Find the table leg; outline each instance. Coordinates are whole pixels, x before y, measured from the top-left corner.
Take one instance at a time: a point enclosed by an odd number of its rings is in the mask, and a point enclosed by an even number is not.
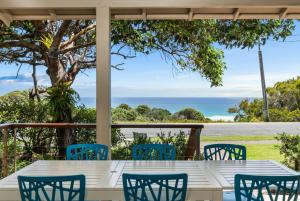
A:
[[[223,192],[221,191],[215,191],[213,194],[213,201],[223,201]]]

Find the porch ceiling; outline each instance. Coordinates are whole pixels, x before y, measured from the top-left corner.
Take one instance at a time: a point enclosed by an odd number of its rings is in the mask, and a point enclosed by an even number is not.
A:
[[[253,8],[240,7],[238,8],[209,8],[211,7],[203,8],[112,8],[111,11],[112,19],[130,20],[161,19],[183,19],[187,20],[200,19],[234,19],[232,20],[241,19],[295,19],[300,17],[300,7],[295,7],[275,8],[271,7]],[[17,9],[2,9],[0,15],[13,20],[44,20],[48,19],[52,20],[65,19],[95,19],[96,15],[96,8],[67,8],[59,9],[61,8],[50,9],[30,9],[26,8],[22,9]]]
[[[111,8],[112,19],[144,20],[149,19],[183,19],[187,20],[200,19],[283,19],[293,19],[300,18],[300,0],[212,0],[50,0],[0,0],[0,19],[6,23],[16,20],[44,20],[48,19],[52,20],[65,19],[96,19],[96,6],[105,6]]]

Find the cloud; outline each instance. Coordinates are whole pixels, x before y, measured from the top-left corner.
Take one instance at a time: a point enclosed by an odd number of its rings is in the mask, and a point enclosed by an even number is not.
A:
[[[259,87],[255,88],[248,86],[243,86],[239,87],[235,86],[213,88],[201,87],[167,87],[167,86],[159,88],[149,87],[135,87],[131,86],[125,87],[119,86],[117,87],[112,87],[112,96],[117,97],[132,97],[130,96],[137,97],[141,96],[152,97],[257,97],[261,96],[261,90]]]
[[[33,81],[32,77],[30,73],[26,73],[16,76],[12,75],[6,76],[1,76],[0,79],[0,83],[7,84],[19,83],[26,84],[32,84],[33,82]],[[49,79],[47,75],[43,75],[39,74],[41,75],[37,75],[38,84],[41,85],[47,84],[49,83]]]

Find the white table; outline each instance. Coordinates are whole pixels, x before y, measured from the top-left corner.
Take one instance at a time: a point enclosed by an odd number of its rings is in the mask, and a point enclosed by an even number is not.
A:
[[[86,175],[86,194],[88,200],[124,200],[122,186],[122,174],[126,172],[129,173],[143,173],[147,174],[156,173],[188,173],[189,178],[188,183],[188,187],[187,200],[205,200],[222,201],[222,197],[223,189],[233,189],[233,182],[234,174],[238,173],[257,174],[269,174],[292,175],[299,174],[273,161],[38,161],[7,177],[0,181],[0,200],[11,201],[20,200],[17,178],[18,175],[38,176],[65,175],[82,174]]]

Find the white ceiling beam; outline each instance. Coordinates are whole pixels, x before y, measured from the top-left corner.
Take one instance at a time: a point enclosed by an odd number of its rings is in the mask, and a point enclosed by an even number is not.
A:
[[[142,11],[143,20],[146,21],[147,19],[147,11],[148,10],[144,9]]]
[[[288,13],[288,8],[283,8],[280,13],[279,16],[279,18],[280,20],[285,18]]]
[[[242,14],[242,12],[239,16],[239,19],[279,19],[279,18],[278,14]]]
[[[236,8],[233,14],[233,20],[235,21],[239,18],[240,12],[240,8]]]
[[[188,18],[189,21],[192,21],[194,16],[194,12],[192,8],[190,8]]]
[[[51,10],[53,9],[49,10],[50,19],[54,21],[57,20],[57,16],[55,10]]]
[[[56,20],[91,20],[96,19],[96,15],[56,15]],[[16,15],[18,16],[13,16],[13,19],[16,20],[52,20],[50,15],[31,15],[33,16],[25,15]]]
[[[6,26],[10,26],[11,22],[13,21],[13,17],[12,16],[8,11],[4,10],[0,10],[0,19]]]

